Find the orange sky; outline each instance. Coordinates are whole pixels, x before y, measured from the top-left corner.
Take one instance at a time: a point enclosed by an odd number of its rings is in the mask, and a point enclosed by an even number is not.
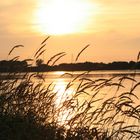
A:
[[[0,50],[0,59],[6,59],[9,51],[14,45],[22,44],[26,47],[22,48],[19,48],[11,57],[18,55],[22,56],[22,58],[31,58],[34,54],[38,47],[39,48],[42,41],[47,35],[51,35],[51,38],[47,41],[46,50],[45,54],[42,57],[46,62],[49,57],[59,52],[64,51],[68,54],[59,62],[72,62],[80,50],[88,44],[90,44],[90,46],[80,57],[79,61],[94,61],[98,62],[125,61],[135,60],[140,49],[140,0],[134,0],[94,0],[26,0],[22,1],[16,0],[6,0],[0,2],[0,19],[1,17],[0,26],[0,43],[1,41]]]

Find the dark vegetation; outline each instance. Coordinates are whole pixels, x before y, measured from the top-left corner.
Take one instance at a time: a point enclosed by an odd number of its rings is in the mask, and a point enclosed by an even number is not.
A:
[[[52,71],[83,71],[100,70],[129,70],[140,69],[140,62],[136,62],[132,61],[128,62],[121,62],[123,61],[117,62],[119,61],[110,63],[107,64],[105,63],[100,62],[102,63],[85,62],[83,63],[65,63],[57,65],[53,65],[53,66],[47,64],[46,65],[42,59],[38,59],[36,63],[36,66],[28,66],[28,63],[25,61],[5,61],[7,60],[0,61],[0,72],[31,72]]]
[[[140,86],[140,82],[135,80],[135,77],[130,77],[126,75],[119,77],[112,77],[108,79],[97,79],[87,78],[88,72],[75,76],[70,73],[65,73],[61,78],[67,75],[71,76],[71,80],[66,86],[64,91],[61,91],[61,93],[58,97],[58,91],[54,91],[55,86],[52,82],[47,86],[44,84],[46,79],[43,74],[38,72],[33,74],[26,72],[21,74],[18,70],[17,71],[7,72],[5,79],[1,78],[0,81],[0,140],[140,140],[140,105],[138,104],[139,100],[138,96],[135,94],[135,90]],[[10,64],[12,61],[12,66],[16,65],[16,67],[20,64],[19,69],[26,67],[33,67],[27,63],[30,60],[25,60],[21,62],[16,59],[10,59]],[[104,88],[115,89],[113,94],[111,94],[111,97],[106,98],[102,98],[99,96]],[[63,53],[59,53],[48,60],[48,64],[53,60],[52,66],[54,66],[55,62],[65,54]],[[42,45],[35,54],[35,61],[37,61],[44,50],[44,48]],[[129,89],[125,89],[125,82],[130,81],[132,84]],[[71,96],[66,93],[73,87],[74,90]],[[57,97],[58,98],[60,99],[60,103],[56,104]],[[77,60],[81,53],[79,53],[75,60]],[[13,79],[8,78],[12,76],[17,77]],[[108,96],[110,94],[109,90],[106,90]],[[84,96],[84,98],[81,102],[80,97]],[[40,44],[43,45],[46,40],[45,40]],[[139,53],[137,60],[138,62],[140,54]],[[75,87],[75,82],[79,83]],[[4,75],[1,72],[0,76]],[[42,61],[40,68],[42,67]],[[12,49],[11,54],[14,49]]]

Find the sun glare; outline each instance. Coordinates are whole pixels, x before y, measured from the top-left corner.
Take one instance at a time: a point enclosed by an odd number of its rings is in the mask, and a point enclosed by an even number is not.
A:
[[[73,88],[72,87],[67,89],[67,86],[69,82],[67,82],[63,79],[59,78],[61,79],[57,79],[54,83],[54,88],[53,92],[57,93],[56,95],[56,99],[55,104],[57,108],[61,107],[63,103],[64,102],[69,99],[67,98],[70,97],[75,93],[75,92]],[[58,121],[61,125],[65,124],[65,121],[70,119],[72,117],[72,113],[70,116],[70,112],[71,112],[73,111],[69,108],[63,108],[59,113],[57,117]]]
[[[89,0],[40,0],[38,3],[38,7],[36,10],[34,20],[36,27],[35,26],[36,30],[42,33],[53,35],[69,34],[72,33],[83,32],[86,28],[88,25],[90,19],[91,22],[91,18],[95,18],[93,16],[97,14],[98,9],[98,5],[94,3]]]

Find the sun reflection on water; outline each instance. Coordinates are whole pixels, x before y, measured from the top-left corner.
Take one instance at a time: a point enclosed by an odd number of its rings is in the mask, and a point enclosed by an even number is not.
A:
[[[70,110],[72,109],[67,107],[70,105],[67,106],[68,101],[70,104],[70,100],[72,96],[72,94],[73,96],[75,92],[73,87],[69,88],[67,86],[69,82],[67,81],[64,80],[66,79],[58,78],[60,79],[56,79],[54,83],[54,87],[53,92],[57,93],[56,94],[56,98],[55,103],[56,108],[60,108],[60,112],[58,114],[57,118],[58,122],[62,125],[65,124],[66,121],[71,119],[72,116],[69,114],[73,111]]]
[[[66,73],[63,71],[57,71],[53,73],[57,75],[62,75]]]

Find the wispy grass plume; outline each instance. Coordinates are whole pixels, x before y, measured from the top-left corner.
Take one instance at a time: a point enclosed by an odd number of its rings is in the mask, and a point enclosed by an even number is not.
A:
[[[77,61],[79,57],[85,49],[87,49],[90,45],[89,44],[85,46],[78,54],[75,60],[75,63]]]
[[[8,54],[9,56],[14,50],[15,49],[21,47],[25,47],[22,45],[17,45],[13,47]]]

